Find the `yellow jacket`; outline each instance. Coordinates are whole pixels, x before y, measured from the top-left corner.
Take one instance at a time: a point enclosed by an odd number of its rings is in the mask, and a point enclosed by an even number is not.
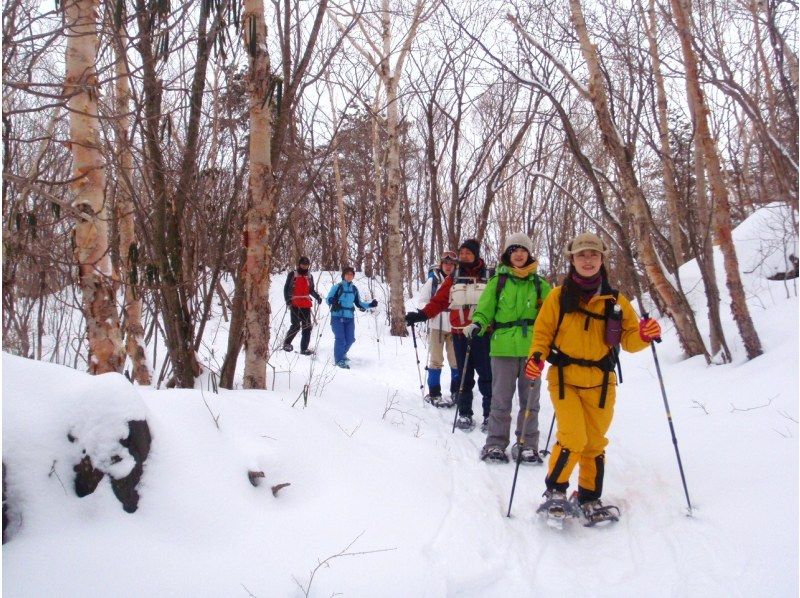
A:
[[[543,360],[547,359],[552,343],[563,353],[573,358],[594,361],[603,359],[611,349],[604,343],[606,321],[590,317],[578,311],[565,313],[554,342],[553,336],[558,324],[560,309],[560,298],[564,288],[560,286],[552,290],[545,300],[536,319],[530,354],[540,352]],[[616,300],[622,310],[622,324],[621,347],[628,352],[637,352],[650,345],[639,337],[638,317],[628,299],[620,294]],[[604,373],[600,368],[570,364],[563,368],[565,384],[586,388],[602,386]],[[581,302],[581,308],[603,316],[607,298],[613,298],[613,294],[596,294],[589,300],[588,304]],[[558,383],[558,367],[549,367],[548,382]],[[609,384],[616,384],[616,373],[610,373]]]

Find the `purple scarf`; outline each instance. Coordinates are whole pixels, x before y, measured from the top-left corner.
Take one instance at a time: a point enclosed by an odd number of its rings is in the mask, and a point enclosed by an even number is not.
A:
[[[602,281],[602,276],[600,272],[591,278],[586,278],[581,276],[574,271],[571,275],[571,279],[577,286],[580,291],[580,297],[582,301],[587,302],[597,291]]]

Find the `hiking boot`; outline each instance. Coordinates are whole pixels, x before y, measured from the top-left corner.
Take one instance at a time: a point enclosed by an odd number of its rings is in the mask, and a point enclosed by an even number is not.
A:
[[[334,364],[338,367],[344,369],[350,369],[350,365],[343,359]]]
[[[480,459],[484,461],[508,463],[509,459],[504,450],[499,447],[493,446],[484,446],[480,453]]]
[[[475,424],[472,416],[460,415],[456,422],[456,427],[462,430],[466,431],[470,431],[474,428]]]
[[[548,516],[551,517],[562,518],[567,516],[569,504],[568,505],[566,493],[555,489],[549,489],[544,492],[543,496],[545,500],[540,506],[538,511],[546,511]]]
[[[520,455],[520,447],[519,443],[515,443],[512,447],[511,453],[513,461],[516,461],[519,457],[521,462],[536,464],[542,464],[542,461],[537,451],[532,446],[523,445]]]
[[[308,349],[305,349],[300,352],[303,355],[307,356],[311,356],[315,354],[316,353],[312,350]]]
[[[292,352],[293,350],[293,345],[289,343],[284,343],[283,348],[284,351],[288,352]]]
[[[481,432],[486,433],[488,432],[489,417],[484,417],[483,421],[481,425]]]

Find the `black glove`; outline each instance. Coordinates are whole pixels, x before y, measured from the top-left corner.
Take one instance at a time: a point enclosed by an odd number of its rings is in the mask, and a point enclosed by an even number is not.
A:
[[[369,303],[369,307],[372,308],[373,308],[377,307],[378,303],[379,302],[375,299],[374,299]]]
[[[428,318],[422,310],[418,310],[413,312],[408,312],[405,317],[405,321],[408,326],[410,326],[417,323],[426,321]]]

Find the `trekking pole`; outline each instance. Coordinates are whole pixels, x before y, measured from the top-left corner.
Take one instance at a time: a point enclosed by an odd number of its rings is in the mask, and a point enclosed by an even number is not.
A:
[[[690,500],[686,481],[681,459],[670,409],[668,402],[665,387],[655,346],[655,343],[651,342],[651,348],[659,382],[665,409],[667,418],[676,455],[680,473],[689,511],[687,515],[692,516],[692,506]],[[645,320],[649,318],[648,313],[643,311],[643,317]],[[661,337],[653,339],[656,343],[661,343]]]
[[[548,449],[550,442],[551,437],[554,426],[555,418],[555,410],[552,417],[545,448],[545,449],[540,450],[540,454],[543,458],[551,453]]]
[[[412,324],[411,327],[412,332],[413,344],[415,350],[415,354],[417,367],[418,375],[420,386],[419,386],[421,393],[424,406],[424,387],[421,374],[420,367],[420,362],[418,352],[416,336],[415,331],[415,324]]]
[[[469,339],[467,345],[467,349],[464,362],[464,365],[462,369],[455,412],[451,433],[454,433],[459,410],[459,405],[464,389],[464,383],[471,352],[472,339]]]
[[[525,433],[531,409],[531,402],[532,398],[529,392],[520,435],[517,441],[518,446],[515,470],[509,502],[507,518],[510,518],[511,514],[511,510],[520,464],[522,460],[522,451],[525,441]],[[536,361],[540,360],[541,353],[536,352],[533,356]]]

